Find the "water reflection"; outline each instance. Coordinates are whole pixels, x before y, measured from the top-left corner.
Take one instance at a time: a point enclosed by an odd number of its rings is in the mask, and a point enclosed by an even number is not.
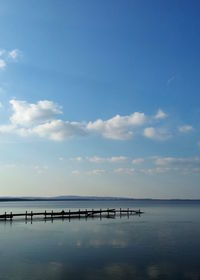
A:
[[[44,222],[33,220],[33,223],[17,222],[0,222],[0,279],[4,280],[51,279],[57,280],[76,279],[89,279],[93,280],[120,279],[187,279],[195,280],[200,279],[200,270],[199,266],[200,254],[200,222],[198,217],[194,218],[198,207],[190,208],[173,208],[173,217],[171,214],[171,208],[167,209],[165,204],[164,209],[160,207],[146,209],[145,214],[140,217],[132,216],[120,219],[88,219],[87,221],[83,219],[71,220],[70,223],[66,220],[57,220]],[[174,221],[182,221],[177,223]]]

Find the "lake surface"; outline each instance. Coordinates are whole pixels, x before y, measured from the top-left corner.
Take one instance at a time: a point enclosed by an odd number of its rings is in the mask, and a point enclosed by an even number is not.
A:
[[[171,202],[137,201],[100,201],[96,202],[88,201],[67,201],[65,202],[12,202],[0,203],[0,213],[12,211],[16,212],[48,210],[88,209],[111,208],[127,208],[140,209],[146,212],[140,216],[125,216],[112,219],[100,218],[88,219],[63,220],[45,221],[33,220],[33,222],[15,221],[0,222],[0,280],[22,280],[81,279],[105,279],[192,279],[196,280],[200,278],[200,202]]]

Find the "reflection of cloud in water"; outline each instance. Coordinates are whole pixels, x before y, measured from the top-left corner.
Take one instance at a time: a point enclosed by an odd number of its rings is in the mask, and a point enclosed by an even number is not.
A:
[[[109,246],[119,248],[124,248],[128,247],[128,241],[124,240],[116,239],[108,239],[110,240],[102,239],[94,239],[86,241],[78,240],[76,242],[76,246],[80,248],[81,247],[88,247],[97,248],[105,246]]]
[[[162,262],[160,263],[148,266],[147,269],[147,274],[150,279],[162,279],[162,277],[171,276],[175,274],[177,267],[172,263],[166,262]]]
[[[128,246],[128,242],[126,240],[122,240],[114,239],[107,240],[95,239],[97,240],[92,240],[89,242],[90,246],[95,247],[108,246],[117,247],[124,248]]]
[[[148,275],[150,279],[157,279],[160,273],[158,266],[154,265],[150,265],[152,266],[147,267],[147,275]]]
[[[12,266],[9,266],[9,270],[5,265],[5,269],[1,269],[1,274],[0,279],[8,279],[17,280],[26,279],[33,280],[40,279],[47,280],[62,279],[62,276],[64,267],[62,263],[58,262],[53,262],[53,261],[48,263],[40,262],[42,263],[34,262],[36,263],[25,262],[21,260],[19,260],[12,263]]]
[[[100,279],[119,280],[136,279],[136,269],[134,265],[123,263],[112,263],[107,265],[101,269],[97,269],[89,271],[87,280],[88,279]]]
[[[76,243],[77,248],[78,247],[82,247],[82,241],[81,240],[77,240]]]
[[[185,271],[186,267],[182,266],[178,267],[175,263],[163,262],[164,263],[160,263],[147,266],[146,272],[149,279],[175,279],[177,274],[178,275],[177,278],[182,279],[199,280],[200,278],[200,272],[196,271],[191,271],[189,272]]]
[[[125,279],[130,279],[136,275],[136,270],[134,265],[127,264],[121,263],[119,264],[112,264],[105,267],[104,270],[105,274],[106,274],[111,277],[108,279],[112,279],[112,278],[116,279],[120,279],[126,276],[127,278]]]

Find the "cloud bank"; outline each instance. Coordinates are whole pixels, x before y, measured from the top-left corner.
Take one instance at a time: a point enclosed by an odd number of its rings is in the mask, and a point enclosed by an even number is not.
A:
[[[163,141],[168,139],[172,136],[167,130],[161,127],[157,127],[158,120],[163,120],[167,115],[160,108],[157,112],[156,115],[152,117],[148,116],[143,112],[134,112],[129,115],[122,116],[118,114],[106,120],[98,119],[94,121],[84,122],[77,122],[59,119],[59,116],[62,115],[62,107],[52,101],[46,100],[41,100],[35,103],[29,103],[25,101],[13,99],[9,101],[12,111],[12,113],[7,124],[0,125],[0,133],[4,134],[7,133],[12,133],[22,137],[35,136],[48,139],[55,141],[62,141],[74,136],[81,136],[98,135],[106,139],[119,140],[123,141],[132,139],[136,134],[153,140],[159,140]],[[112,161],[125,160],[123,159],[113,158]],[[149,123],[152,126],[148,127]],[[14,53],[11,54],[15,57]],[[155,120],[155,123],[151,120]]]

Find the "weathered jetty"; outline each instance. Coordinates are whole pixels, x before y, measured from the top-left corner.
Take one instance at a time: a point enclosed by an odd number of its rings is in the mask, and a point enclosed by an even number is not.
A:
[[[140,209],[138,210],[129,209],[129,208],[125,209],[119,208],[121,209],[112,209],[109,208],[105,209],[100,209],[98,210],[94,209],[90,210],[84,209],[86,210],[79,210],[81,209],[74,211],[69,210],[67,211],[64,210],[60,211],[51,211],[37,212],[29,211],[31,212],[26,211],[25,213],[14,213],[10,212],[10,213],[5,212],[4,214],[0,214],[0,221],[5,221],[9,220],[11,221],[15,218],[20,218],[26,220],[24,221],[30,220],[32,221],[34,217],[37,218],[41,218],[45,220],[52,219],[50,220],[57,219],[66,219],[83,218],[98,217],[113,218],[117,215],[121,217],[123,215],[139,215],[143,213]]]

